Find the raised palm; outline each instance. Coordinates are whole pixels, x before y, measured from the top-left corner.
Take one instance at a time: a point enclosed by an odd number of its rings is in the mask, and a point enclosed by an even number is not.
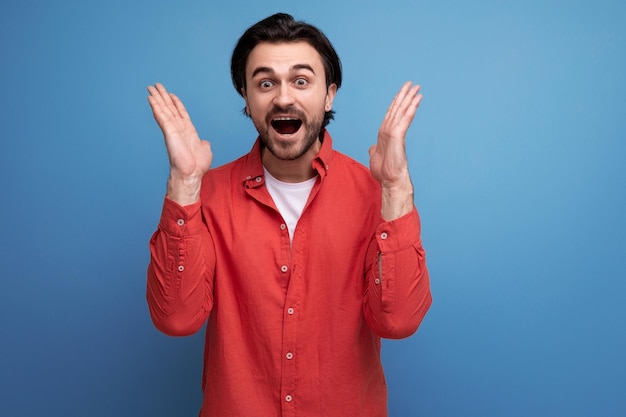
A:
[[[168,189],[168,196],[176,196],[180,194],[199,194],[199,187],[202,176],[210,169],[213,156],[209,142],[200,139],[192,122],[183,104],[178,97],[168,92],[162,84],[157,84],[148,87],[149,94],[148,99],[155,119],[163,133],[170,163],[170,177]],[[179,184],[192,185],[193,190],[171,190],[172,185],[175,189]],[[182,203],[189,203],[189,201],[178,201]]]
[[[422,97],[419,93],[419,85],[412,86],[410,82],[406,82],[402,87],[393,100],[384,118],[378,133],[378,143],[369,149],[370,159],[370,170],[374,178],[378,180],[384,187],[394,187],[397,183],[408,179],[408,166],[405,147],[405,140],[407,131],[413,119]]]

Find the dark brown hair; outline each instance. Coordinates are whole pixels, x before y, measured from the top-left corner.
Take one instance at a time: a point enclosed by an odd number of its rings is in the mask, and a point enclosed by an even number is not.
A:
[[[291,15],[283,13],[277,13],[260,21],[247,29],[239,39],[231,58],[231,76],[233,84],[238,93],[242,96],[242,89],[246,89],[245,71],[249,54],[259,43],[264,42],[274,43],[304,41],[310,44],[321,56],[325,71],[326,85],[327,89],[332,83],[336,84],[337,89],[341,86],[342,76],[341,62],[334,48],[326,36],[316,27],[301,21],[295,21]],[[323,123],[323,128],[333,119],[334,111],[325,112]]]

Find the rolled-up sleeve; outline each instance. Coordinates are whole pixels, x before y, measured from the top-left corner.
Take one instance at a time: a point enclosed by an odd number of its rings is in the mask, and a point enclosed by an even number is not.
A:
[[[147,300],[151,317],[156,328],[168,335],[181,336],[192,334],[201,328],[213,306],[212,294],[215,265],[215,253],[212,240],[202,216],[201,203],[183,207],[166,197],[157,231],[153,235],[150,241],[150,262],[147,275]]]
[[[368,247],[366,258],[366,266],[365,289],[363,306],[366,322],[379,337],[398,339],[410,336],[417,330],[432,302],[426,259],[420,236],[420,222],[417,210],[413,209],[410,213],[392,221],[381,221]]]

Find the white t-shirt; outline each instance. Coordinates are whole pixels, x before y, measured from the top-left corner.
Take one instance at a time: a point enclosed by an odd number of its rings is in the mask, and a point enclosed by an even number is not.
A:
[[[301,215],[310,193],[317,179],[317,176],[303,182],[295,183],[289,183],[280,181],[275,178],[264,168],[265,180],[266,186],[276,206],[283,218],[288,228],[291,243],[292,242],[297,223]]]

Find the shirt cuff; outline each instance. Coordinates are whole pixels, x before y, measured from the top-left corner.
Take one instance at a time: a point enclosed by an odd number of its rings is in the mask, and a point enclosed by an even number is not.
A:
[[[163,207],[159,224],[159,228],[169,234],[178,236],[200,234],[203,228],[201,210],[201,201],[187,206],[182,206],[165,196]]]
[[[386,253],[400,251],[420,244],[420,234],[421,228],[419,216],[415,207],[412,211],[397,219],[390,221],[380,220],[382,221],[377,228],[376,233],[376,237],[380,251]]]

